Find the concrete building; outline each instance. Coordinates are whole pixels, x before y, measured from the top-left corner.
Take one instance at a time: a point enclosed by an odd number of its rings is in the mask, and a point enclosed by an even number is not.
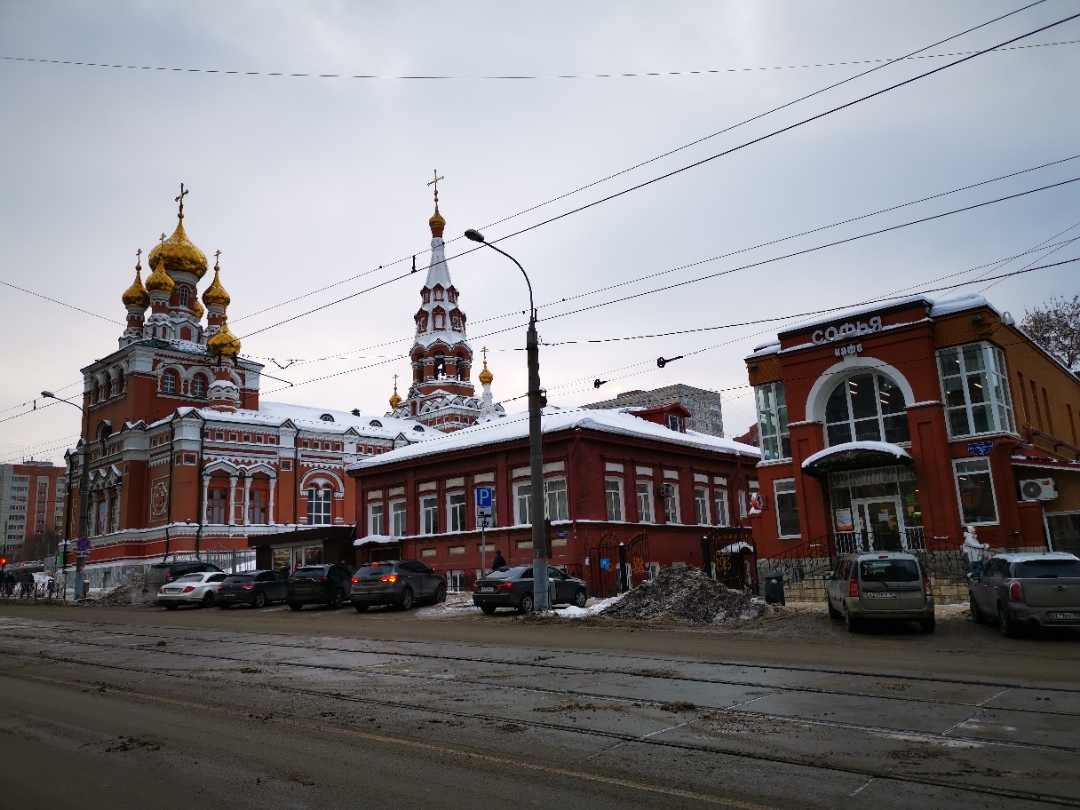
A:
[[[35,538],[44,538],[48,535],[60,535],[63,531],[65,510],[67,503],[67,485],[66,468],[31,459],[18,464],[0,464],[0,539],[4,554],[18,562],[37,557],[34,545]]]
[[[721,393],[682,384],[677,384],[647,391],[637,390],[620,393],[613,399],[592,403],[583,407],[597,409],[646,408],[679,403],[690,412],[686,425],[690,430],[720,437],[724,436]]]

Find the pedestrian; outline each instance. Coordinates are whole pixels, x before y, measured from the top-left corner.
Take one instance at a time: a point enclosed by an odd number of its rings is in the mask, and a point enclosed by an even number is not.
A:
[[[506,560],[503,557],[498,549],[496,549],[494,559],[492,565],[492,569],[493,571],[507,566]]]
[[[971,566],[970,573],[977,577],[981,577],[984,568],[986,555],[989,548],[988,544],[980,543],[977,538],[977,532],[974,526],[968,526],[963,541],[963,549]]]

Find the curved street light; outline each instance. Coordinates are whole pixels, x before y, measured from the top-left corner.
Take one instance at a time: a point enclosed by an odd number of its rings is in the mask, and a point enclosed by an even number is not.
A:
[[[88,467],[85,456],[80,451],[80,479],[79,532],[80,536],[88,535],[89,523],[87,512],[88,497],[86,482]],[[67,488],[68,486],[67,512],[64,523],[64,539],[65,547],[63,567],[66,573],[68,546],[70,542],[71,511],[72,471],[69,464]],[[69,400],[60,397],[48,390],[43,390],[40,395],[44,398],[66,403],[78,409],[82,415],[84,422],[89,418],[85,407]],[[81,598],[83,577],[83,558],[77,558],[76,563],[75,588],[76,598]],[[81,433],[85,434],[87,426],[83,426]]]

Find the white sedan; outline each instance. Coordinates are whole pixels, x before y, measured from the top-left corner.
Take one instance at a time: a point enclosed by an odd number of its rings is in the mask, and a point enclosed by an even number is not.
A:
[[[184,575],[161,586],[157,592],[156,603],[170,610],[176,610],[182,605],[191,605],[209,608],[214,606],[217,592],[228,575],[220,572],[202,572]]]

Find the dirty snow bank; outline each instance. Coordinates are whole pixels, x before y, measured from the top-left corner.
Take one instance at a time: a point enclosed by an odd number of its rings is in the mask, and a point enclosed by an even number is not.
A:
[[[699,569],[687,566],[680,568],[662,568],[656,578],[642,583],[616,602],[605,607],[598,615],[609,618],[641,620],[672,619],[696,623],[711,623],[742,619],[758,618],[766,612],[765,603],[754,599],[746,592],[732,590],[708,577]]]

